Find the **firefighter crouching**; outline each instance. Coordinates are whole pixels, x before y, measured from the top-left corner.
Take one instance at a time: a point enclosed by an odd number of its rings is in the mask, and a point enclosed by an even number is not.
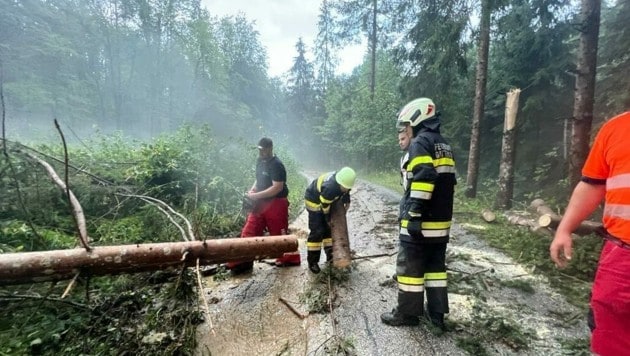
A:
[[[327,262],[332,261],[332,240],[330,224],[330,210],[332,203],[339,199],[345,206],[347,212],[350,202],[350,192],[356,180],[356,173],[351,167],[344,167],[336,172],[324,173],[310,183],[305,192],[305,205],[308,212],[308,223],[310,231],[307,240],[307,258],[309,270],[313,273],[318,274],[321,270],[318,263],[320,259],[322,246],[326,255]]]

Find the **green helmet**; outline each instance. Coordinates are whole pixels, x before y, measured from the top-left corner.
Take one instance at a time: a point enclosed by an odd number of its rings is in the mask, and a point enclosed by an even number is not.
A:
[[[431,99],[427,98],[418,98],[406,104],[400,111],[398,115],[396,124],[398,129],[403,128],[407,123],[413,127],[417,126],[422,121],[435,117],[436,111],[435,105]]]
[[[352,168],[348,167],[344,167],[338,171],[335,176],[336,182],[346,189],[352,189],[356,179],[356,174],[354,170]]]

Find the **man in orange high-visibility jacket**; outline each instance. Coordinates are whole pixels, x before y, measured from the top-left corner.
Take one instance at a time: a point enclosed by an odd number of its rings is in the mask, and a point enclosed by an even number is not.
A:
[[[564,216],[550,246],[550,256],[558,267],[564,267],[571,258],[572,250],[571,232],[598,207],[604,198],[603,225],[606,230],[606,240],[601,253],[590,300],[589,326],[592,332],[591,339],[591,350],[598,355],[630,355],[630,159],[630,145],[627,141],[630,136],[630,112],[626,112],[606,122],[600,130],[582,170],[582,179],[575,188]]]

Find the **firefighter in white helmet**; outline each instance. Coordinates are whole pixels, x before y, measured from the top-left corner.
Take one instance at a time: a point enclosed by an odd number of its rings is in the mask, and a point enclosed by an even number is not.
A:
[[[396,265],[396,273],[398,285],[398,306],[391,311],[380,315],[383,323],[394,326],[407,325],[418,325],[420,316],[425,315],[433,325],[444,331],[444,314],[448,313],[447,279],[445,257],[452,217],[455,179],[455,164],[451,147],[441,135],[439,115],[432,100],[427,98],[418,98],[405,105],[399,113],[397,119],[397,128],[411,134],[412,138],[408,151],[409,156],[406,171],[408,183],[401,201],[399,239],[400,245]],[[427,302],[426,311],[424,307],[425,294]]]

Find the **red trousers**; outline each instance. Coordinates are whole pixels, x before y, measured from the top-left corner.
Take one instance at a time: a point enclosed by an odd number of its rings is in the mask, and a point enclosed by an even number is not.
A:
[[[241,238],[264,236],[266,229],[271,236],[284,235],[288,234],[288,211],[289,203],[287,198],[275,198],[269,201],[261,202],[255,207],[254,211],[250,212],[247,217],[246,222],[241,232]],[[291,253],[285,253],[284,256],[277,259],[276,264],[282,265],[289,264],[300,265],[300,259],[299,250]],[[227,268],[232,268],[240,263],[237,262],[229,262]]]
[[[630,355],[630,249],[626,249],[607,241],[604,246],[601,253],[593,287],[590,305],[592,310],[595,324],[592,331],[591,350],[595,353],[602,356],[613,356]]]

